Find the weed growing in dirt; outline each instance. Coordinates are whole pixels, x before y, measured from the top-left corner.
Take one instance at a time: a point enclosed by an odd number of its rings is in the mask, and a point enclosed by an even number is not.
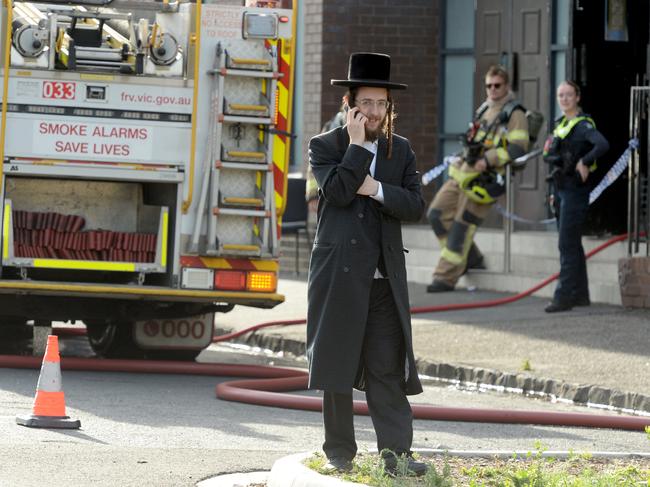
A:
[[[555,458],[544,455],[545,448],[537,441],[534,450],[521,457],[514,455],[510,458],[473,458],[444,455],[419,458],[429,464],[429,469],[426,475],[421,477],[413,477],[402,475],[392,477],[385,474],[382,461],[377,454],[364,453],[357,455],[352,472],[344,474],[328,473],[349,482],[354,482],[374,487],[498,487],[604,487],[608,486],[627,487],[637,487],[641,485],[650,485],[650,459],[622,459],[618,460],[594,458],[590,453],[570,453],[567,458]],[[321,473],[328,474],[323,469],[327,459],[321,454],[315,454],[304,462],[308,467]],[[646,431],[650,440],[650,431]]]

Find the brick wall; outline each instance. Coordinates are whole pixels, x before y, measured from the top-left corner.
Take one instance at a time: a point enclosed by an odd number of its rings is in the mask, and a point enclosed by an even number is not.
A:
[[[304,52],[303,109],[303,139],[302,143],[304,167],[306,171],[308,141],[314,135],[319,133],[322,126],[321,115],[321,82],[322,76],[321,72],[323,19],[322,11],[323,7],[323,0],[302,0],[301,4],[305,10],[304,15],[305,23],[303,45]]]
[[[618,273],[621,296],[622,305],[626,307],[641,308],[650,308],[650,257],[628,257],[619,259],[619,269]]]
[[[391,80],[409,85],[406,91],[393,91],[398,115],[395,127],[395,132],[408,138],[416,154],[420,171],[433,165],[436,146],[438,82],[438,0],[347,0],[327,0],[323,5],[322,98],[321,121],[325,122],[338,110],[345,88],[330,86],[330,79],[347,79],[347,64],[350,53],[359,51],[380,52],[391,55]]]
[[[359,51],[380,52],[391,55],[391,81],[409,84],[407,91],[393,91],[398,115],[394,131],[410,140],[417,157],[419,171],[425,170],[433,165],[436,149],[438,83],[438,26],[439,0],[336,0],[306,0],[305,77],[304,90],[305,108],[305,141],[318,132],[324,123],[336,113],[339,107],[346,88],[330,86],[330,79],[347,79],[347,64],[350,53]],[[320,50],[316,47],[320,36]],[[314,119],[318,110],[318,124]],[[317,18],[323,23],[318,25]]]

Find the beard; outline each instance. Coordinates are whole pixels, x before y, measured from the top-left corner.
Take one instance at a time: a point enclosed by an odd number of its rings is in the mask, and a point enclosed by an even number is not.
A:
[[[368,141],[373,142],[377,140],[385,131],[386,121],[388,115],[385,115],[381,121],[376,129],[369,129],[366,125],[365,130],[365,139]]]

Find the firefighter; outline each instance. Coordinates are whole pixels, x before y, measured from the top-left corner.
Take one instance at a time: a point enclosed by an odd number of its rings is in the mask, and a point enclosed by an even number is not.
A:
[[[596,169],[595,161],[609,149],[609,143],[596,128],[594,122],[589,115],[584,114],[578,104],[580,100],[580,87],[572,81],[564,81],[557,87],[557,100],[563,114],[556,122],[553,133],[545,145],[544,160],[550,164],[553,187],[553,204],[559,234],[560,274],[552,302],[545,309],[546,313],[570,310],[575,306],[588,306],[590,302],[585,256],[582,244],[582,227],[587,216],[591,183],[589,175]]]
[[[517,102],[510,88],[508,73],[502,66],[490,66],[485,76],[486,100],[477,111],[475,118],[463,139],[463,155],[449,169],[449,178],[436,195],[429,208],[427,215],[441,248],[441,255],[433,276],[433,281],[427,288],[427,292],[441,292],[452,291],[461,275],[466,271],[469,253],[477,227],[481,225],[496,198],[505,191],[503,175],[505,164],[525,154],[529,143],[528,125],[523,107]],[[474,258],[474,262],[482,263],[482,257],[479,252]]]

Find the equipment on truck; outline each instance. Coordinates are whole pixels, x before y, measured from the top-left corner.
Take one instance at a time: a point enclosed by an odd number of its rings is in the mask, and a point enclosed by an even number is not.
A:
[[[214,312],[228,312],[235,304],[271,308],[284,300],[277,292],[279,222],[285,201],[291,126],[294,13],[289,2],[256,2],[258,6],[116,0],[42,3],[16,2],[2,10],[2,21],[10,35],[9,57],[2,57],[3,75],[0,151],[0,239],[0,326],[5,322],[84,321],[92,347],[99,354],[111,357],[193,358],[212,341]]]

